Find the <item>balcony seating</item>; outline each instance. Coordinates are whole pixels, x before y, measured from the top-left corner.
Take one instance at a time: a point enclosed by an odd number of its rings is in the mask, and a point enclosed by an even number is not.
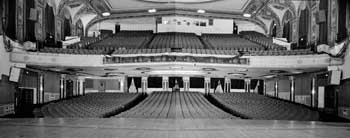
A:
[[[153,92],[153,93],[133,108],[114,117],[133,118],[208,118],[237,119],[237,118],[223,111],[216,107],[206,100],[203,94],[196,92]]]
[[[126,48],[124,49],[129,49],[144,48],[149,42],[152,38],[153,36],[153,32],[151,31],[121,31],[114,36],[110,37],[99,42],[88,46],[88,48],[94,49],[99,48],[106,48],[121,49]]]
[[[39,52],[46,53],[50,53],[65,54],[69,54],[86,55],[98,55],[107,54],[108,52],[107,50],[101,49],[90,50],[88,49],[71,49],[55,48],[44,48],[39,50],[41,51]]]
[[[273,43],[272,38],[269,38],[262,34],[254,31],[243,31],[239,33],[243,36],[243,37],[247,39],[263,46],[266,47],[267,50],[286,50],[286,48],[284,47]]]
[[[284,56],[301,55],[309,55],[316,54],[312,51],[307,49],[302,49],[298,50],[272,50],[264,51],[266,50],[254,51],[247,51],[243,54],[246,56]]]
[[[216,49],[233,49],[241,51],[256,50],[261,50],[265,49],[261,46],[257,44],[245,39],[238,36],[239,35],[227,34],[202,34],[202,39],[204,42],[204,44],[207,44],[209,48]]]
[[[256,94],[248,93],[217,93],[209,95],[217,102],[232,113],[248,118],[254,119],[273,120],[289,120],[310,121],[315,121],[319,120],[319,113],[308,108],[302,105],[292,103]]]
[[[237,55],[241,54],[237,51],[235,50],[225,50],[217,49],[219,50],[209,49],[181,49],[181,51],[177,51],[174,53],[185,53],[198,54],[202,54],[219,55]],[[171,49],[169,48],[163,48],[161,49],[127,49],[115,50],[113,54],[117,55],[132,54],[149,54],[166,53],[172,53]]]
[[[168,48],[180,48],[199,49],[203,49],[204,47],[201,42],[199,38],[193,33],[185,33],[171,32],[169,33],[158,33],[151,42],[148,46],[147,48],[153,49]]]
[[[140,94],[114,93],[90,93],[83,96],[79,97],[48,104],[42,107],[41,111],[44,117],[55,118],[59,118],[66,117],[70,118],[83,117],[106,117],[120,112],[127,106],[141,96]]]
[[[102,40],[104,38],[98,37],[82,37],[80,42],[70,45],[67,46],[68,49],[80,49],[85,48],[89,45],[94,44],[92,43],[96,43]]]

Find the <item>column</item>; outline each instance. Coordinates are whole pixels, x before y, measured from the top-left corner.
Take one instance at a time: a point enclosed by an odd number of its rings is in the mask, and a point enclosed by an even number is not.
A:
[[[317,90],[316,86],[317,88],[316,84],[317,86],[316,81],[316,76],[313,76],[312,79],[311,94],[311,107],[317,107],[317,102],[316,98],[317,94]]]
[[[230,78],[226,77],[225,76],[224,89],[224,93],[230,93],[231,86],[231,82]]]
[[[141,81],[141,83],[142,93],[146,93],[147,91],[148,85],[147,81],[148,83],[148,77],[144,76],[142,76]]]
[[[205,94],[209,94],[210,92],[210,77],[205,77],[204,85],[205,93]]]
[[[251,80],[249,79],[245,79],[245,91],[246,93],[250,93],[251,87],[250,89],[251,86],[250,82],[251,84]]]
[[[39,73],[39,91],[37,93],[37,100],[35,104],[39,104],[44,102],[44,75],[43,73]]]
[[[289,78],[290,80],[290,84],[291,82],[290,87],[290,101],[295,102],[295,77],[294,76],[290,76]]]
[[[264,80],[263,83],[263,95],[266,96],[266,80]]]
[[[168,91],[169,87],[169,77],[167,76],[163,76],[162,79],[162,85],[163,91]]]
[[[278,99],[278,88],[279,82],[278,84],[278,79],[275,79],[275,86],[274,84],[275,88],[274,91],[275,89],[274,93],[274,97],[277,97]]]
[[[60,99],[64,99],[65,97],[65,75],[63,74],[61,74],[60,79]]]
[[[187,75],[186,77],[183,77],[183,83],[184,91],[189,91],[190,85],[190,79]]]
[[[76,81],[78,81],[78,87],[79,85],[78,90],[78,95],[84,95],[84,81],[86,81],[82,78],[80,78]]]
[[[128,76],[125,76],[123,82],[124,82],[123,85],[124,93],[129,93],[128,90]]]

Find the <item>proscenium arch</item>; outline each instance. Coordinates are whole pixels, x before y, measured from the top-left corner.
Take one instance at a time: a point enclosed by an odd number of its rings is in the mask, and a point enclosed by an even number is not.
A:
[[[120,16],[116,15],[107,17],[103,17],[97,16],[90,21],[89,22],[85,27],[85,36],[87,36],[90,28],[97,23],[102,22],[107,20],[122,19],[132,18],[143,17],[152,17],[157,18],[155,17],[170,16],[180,16],[197,17],[210,18],[227,19],[240,20],[244,21],[248,21],[255,24],[259,26],[264,30],[265,34],[269,33],[268,32],[268,30],[266,26],[262,21],[257,18],[246,18],[240,17],[234,18],[230,17],[221,17],[217,16],[217,17],[210,16],[192,15],[172,13],[170,14],[162,14],[158,13],[158,15],[151,15],[153,14],[147,15],[148,14],[142,15],[138,14],[135,16]]]

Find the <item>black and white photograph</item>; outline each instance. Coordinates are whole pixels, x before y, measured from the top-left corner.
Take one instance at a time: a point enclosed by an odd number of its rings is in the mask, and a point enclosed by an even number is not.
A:
[[[349,138],[350,134],[350,0],[344,0],[0,0],[0,138]]]

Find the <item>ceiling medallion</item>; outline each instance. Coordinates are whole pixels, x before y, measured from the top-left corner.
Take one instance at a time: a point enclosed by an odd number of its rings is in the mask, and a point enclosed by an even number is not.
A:
[[[206,3],[219,1],[221,0],[137,0],[140,1],[146,2],[159,3],[185,3],[189,4],[194,3]]]

